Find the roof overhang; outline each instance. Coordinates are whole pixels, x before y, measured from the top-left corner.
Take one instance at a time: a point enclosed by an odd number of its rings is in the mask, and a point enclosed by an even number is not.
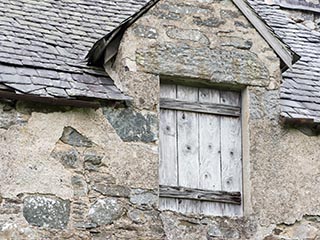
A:
[[[288,127],[294,128],[297,129],[303,133],[308,136],[316,136],[320,135],[320,122],[315,120],[316,119],[308,118],[295,118],[281,117],[281,120],[282,124],[287,126]]]
[[[98,109],[101,105],[101,102],[97,101],[93,101],[74,99],[59,98],[53,97],[45,97],[29,94],[17,94],[17,93],[5,90],[0,90],[0,99],[22,100],[24,101],[42,103],[55,106],[69,106],[73,107],[90,108]]]

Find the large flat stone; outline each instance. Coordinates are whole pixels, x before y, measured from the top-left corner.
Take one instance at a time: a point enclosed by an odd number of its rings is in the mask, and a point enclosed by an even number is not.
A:
[[[157,116],[149,114],[144,115],[129,108],[121,108],[117,109],[113,108],[104,108],[103,111],[104,114],[108,120],[122,140],[127,141],[133,141],[152,142],[157,139],[157,123],[158,121]]]
[[[44,227],[58,229],[62,229],[66,227],[68,223],[69,219],[70,209],[70,205],[69,201],[60,199],[60,198],[37,195],[33,196],[25,197],[24,202],[23,211],[23,215],[28,223],[32,225],[40,227]]]
[[[202,47],[198,47],[184,43],[173,43],[167,42],[165,43],[155,44],[151,47],[138,49],[136,53],[137,62],[141,70],[147,72],[167,76],[173,76],[181,78],[193,78],[205,80],[215,83],[240,84],[244,85],[265,86],[269,85],[269,74],[267,68],[259,59],[257,55],[251,52],[238,49],[229,49]]]

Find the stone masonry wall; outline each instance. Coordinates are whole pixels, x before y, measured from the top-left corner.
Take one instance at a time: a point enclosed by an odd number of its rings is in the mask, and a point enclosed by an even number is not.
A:
[[[236,218],[240,227],[248,230],[247,235],[238,235],[241,239],[314,239],[320,235],[318,216],[320,211],[317,194],[319,190],[318,178],[320,166],[318,162],[320,141],[319,137],[307,137],[297,130],[284,127],[280,124],[279,89],[281,81],[279,58],[230,0],[207,0],[203,1],[189,0],[183,2],[176,0],[162,0],[151,11],[136,22],[125,34],[116,62],[112,68],[107,64],[106,69],[117,81],[117,85],[134,98],[133,108],[153,110],[158,101],[155,97],[159,90],[155,84],[161,80],[201,84],[208,86],[243,90],[244,113],[248,120],[248,125],[245,130],[248,137],[245,147],[248,152],[244,157],[245,218]],[[173,226],[178,229],[171,239],[178,239],[183,234],[189,234],[190,239],[205,239],[209,237],[196,231],[202,227],[179,229],[179,221],[171,220]],[[231,239],[227,234],[217,234],[212,237]]]
[[[161,239],[163,232],[161,226],[159,213],[156,209],[157,201],[157,164],[158,160],[157,149],[154,143],[156,136],[156,119],[152,114],[136,113],[122,107],[108,106],[98,110],[62,108],[57,108],[20,103],[15,104],[1,103],[0,134],[1,159],[0,164],[1,171],[0,176],[1,181],[0,190],[0,239],[122,239],[140,237],[144,239]],[[131,117],[126,124],[130,125],[134,121],[135,130],[127,132],[117,126],[116,121],[124,121],[122,114],[126,114]],[[117,131],[113,128],[113,123]]]
[[[125,34],[115,64],[106,67],[106,71],[116,80],[116,84],[134,99],[131,105],[126,107],[118,103],[96,110],[46,106],[20,102],[14,103],[0,102],[0,239],[121,239],[135,239],[152,240],[161,239],[180,240],[247,239],[267,240],[286,239],[318,239],[320,235],[320,208],[318,198],[320,175],[319,150],[320,144],[319,137],[308,137],[293,129],[287,129],[279,124],[279,86],[281,81],[278,58],[270,48],[230,0],[161,0],[152,10],[136,22]],[[186,215],[158,209],[158,166],[159,78],[205,84],[212,86],[241,89],[247,102],[243,113],[248,117],[246,149],[248,153],[244,156],[245,212],[243,217],[218,217],[195,215]]]

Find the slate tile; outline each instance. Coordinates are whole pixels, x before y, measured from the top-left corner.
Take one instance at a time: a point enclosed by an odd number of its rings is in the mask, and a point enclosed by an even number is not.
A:
[[[33,68],[17,67],[16,69],[18,74],[20,75],[27,76],[38,76],[38,72],[34,69]]]
[[[303,102],[302,104],[305,108],[313,110],[320,111],[320,104],[315,103]]]
[[[0,65],[0,73],[3,74],[11,74],[13,75],[17,73],[16,68],[13,66]]]
[[[31,84],[31,78],[27,76],[16,75],[6,74],[1,74],[2,81],[1,79],[1,81],[5,83],[14,83],[27,84]]]
[[[291,100],[282,99],[281,102],[282,106],[292,107],[296,107],[300,108],[303,107],[300,102],[298,102]]]
[[[61,88],[51,87],[47,87],[46,89],[47,93],[53,96],[60,97],[68,97],[68,95],[65,90]]]
[[[0,59],[9,59],[10,58],[10,54],[5,52],[0,52]]]
[[[307,116],[304,115],[295,113],[287,112],[288,116],[291,118],[304,118]]]
[[[63,81],[73,81],[72,74],[70,73],[63,72],[59,72],[59,79]]]
[[[86,90],[82,90],[73,88],[69,89],[66,89],[67,94],[70,96],[87,96],[86,94]]]
[[[29,93],[29,92],[41,89],[43,89],[43,86],[36,85],[30,84],[9,84],[11,83],[7,84],[6,85],[20,91],[24,93]]]
[[[59,79],[59,75],[57,71],[42,69],[37,69],[38,75],[41,77],[49,78],[54,79]]]
[[[6,58],[6,63],[16,65],[22,65],[23,63],[23,59],[22,61],[14,58],[8,58],[7,60]]]
[[[48,78],[42,77],[37,77],[33,76],[32,78],[31,76],[31,80],[33,84],[47,86],[52,86],[52,82],[53,80]]]
[[[43,89],[39,89],[32,91],[29,92],[29,94],[32,94],[41,96],[46,97],[46,96],[50,96],[44,88]]]
[[[94,83],[98,84],[100,80],[99,79],[98,77],[91,75],[87,74],[83,73],[85,74],[72,74],[72,78],[76,81],[81,83],[92,84],[96,84]]]
[[[85,91],[88,90],[88,86],[87,84],[74,81],[72,81],[71,83],[70,81],[71,88],[74,89]]]

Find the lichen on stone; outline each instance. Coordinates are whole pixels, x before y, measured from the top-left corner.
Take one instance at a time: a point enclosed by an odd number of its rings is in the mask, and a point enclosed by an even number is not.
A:
[[[144,115],[140,112],[137,112],[132,109],[128,108],[117,108],[119,109],[105,107],[107,108],[102,109],[104,114],[112,126],[113,126],[117,133],[123,141],[133,141],[152,142],[156,141],[157,137],[156,128],[157,130],[158,121],[157,116],[149,113]]]
[[[89,211],[88,216],[91,222],[97,226],[110,224],[121,217],[123,213],[123,208],[119,201],[115,199],[107,198],[103,199],[98,199],[91,207]]]
[[[28,223],[35,226],[42,227],[58,229],[62,229],[66,227],[68,223],[69,219],[70,211],[70,203],[68,200],[64,200],[59,198],[50,196],[35,195],[33,196],[29,196],[24,199],[23,210],[23,215]]]

